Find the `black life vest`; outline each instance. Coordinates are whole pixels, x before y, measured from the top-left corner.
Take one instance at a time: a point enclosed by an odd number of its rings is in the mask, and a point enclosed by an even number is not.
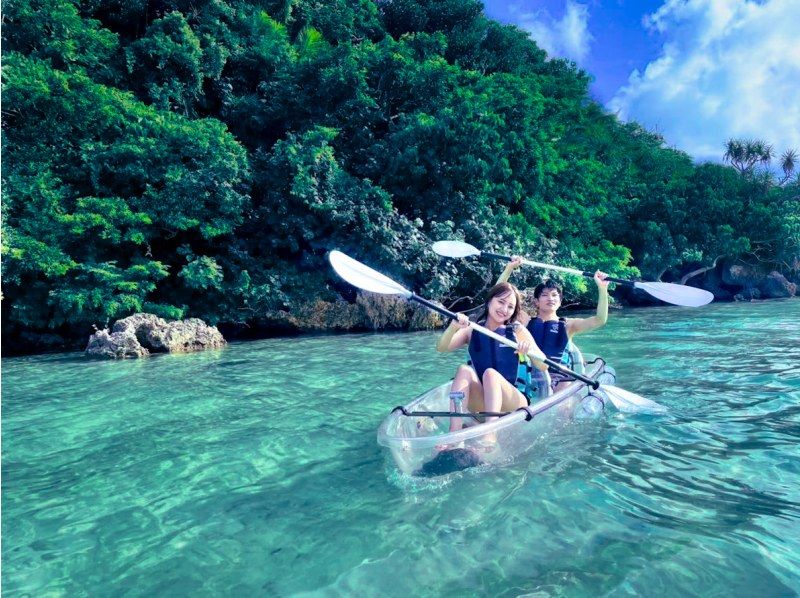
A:
[[[471,364],[475,370],[479,379],[482,380],[485,371],[490,368],[497,370],[503,377],[522,392],[527,398],[531,394],[531,366],[529,361],[526,357],[521,361],[519,356],[514,349],[474,330],[471,336],[468,350]],[[512,325],[498,327],[494,332],[515,342],[514,329]]]
[[[527,328],[540,350],[550,359],[557,362],[565,363],[569,363],[569,356],[567,350],[569,339],[567,332],[566,321],[564,318],[560,318],[556,321],[544,321],[539,317],[529,320]]]

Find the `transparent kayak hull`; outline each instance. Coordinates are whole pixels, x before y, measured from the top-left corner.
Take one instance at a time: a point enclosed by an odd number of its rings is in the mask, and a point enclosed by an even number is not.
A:
[[[378,431],[377,442],[385,448],[400,471],[409,475],[432,475],[423,472],[424,466],[445,451],[459,449],[477,456],[481,464],[497,464],[508,461],[535,445],[537,441],[576,418],[594,417],[605,409],[608,400],[601,390],[593,391],[588,385],[576,381],[558,392],[527,407],[489,422],[479,423],[465,417],[464,421],[469,427],[450,433],[450,417],[409,416],[396,409],[382,423]],[[405,406],[405,411],[446,412],[450,410],[449,394],[451,381],[423,393]],[[595,358],[585,363],[584,375],[601,383],[612,384],[615,380],[615,371],[600,358]]]

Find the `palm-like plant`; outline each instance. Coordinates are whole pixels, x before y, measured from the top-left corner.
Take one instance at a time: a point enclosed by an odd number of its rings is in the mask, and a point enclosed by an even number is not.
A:
[[[728,162],[742,174],[751,174],[757,164],[765,165],[769,164],[774,154],[773,147],[762,140],[749,140],[729,139],[726,143],[726,150],[724,156],[724,160]]]
[[[782,154],[780,166],[784,174],[779,181],[779,185],[783,185],[793,176],[797,163],[797,151],[793,149],[789,149]]]

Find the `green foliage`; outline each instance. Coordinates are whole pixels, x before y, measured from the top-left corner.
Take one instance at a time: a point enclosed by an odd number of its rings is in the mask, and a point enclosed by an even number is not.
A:
[[[177,271],[175,248],[183,242],[196,247],[233,232],[248,204],[244,192],[248,170],[245,152],[226,132],[219,121],[202,120],[190,121],[140,104],[126,94],[93,82],[81,72],[70,73],[52,68],[46,62],[9,53],[4,64],[4,99],[11,108],[5,123],[3,187],[3,278],[11,306],[3,314],[5,325],[42,329],[62,326],[84,328],[141,310],[146,300],[160,297],[178,305],[192,288],[184,277],[169,276]]]
[[[155,106],[163,110],[172,110],[190,114],[195,100],[200,92],[203,79],[202,64],[203,53],[201,47],[200,40],[181,13],[173,12],[153,22],[148,28],[144,36],[125,48],[127,70],[135,85],[146,90],[146,94]]]
[[[158,261],[138,261],[125,268],[120,268],[115,261],[79,264],[69,278],[63,278],[57,281],[50,292],[48,302],[55,312],[51,325],[59,325],[71,321],[102,322],[105,326],[108,322],[142,310],[144,298],[156,288],[156,283],[168,275],[166,267]]]
[[[185,279],[185,283],[188,288],[195,289],[206,289],[219,287],[223,280],[224,276],[222,269],[212,257],[205,256],[201,256],[193,259],[185,266],[180,271],[179,276]]]
[[[255,168],[262,174],[256,178],[256,187],[264,190],[264,200],[257,213],[256,223],[263,231],[278,231],[282,234],[265,235],[263,252],[275,255],[297,255],[305,266],[316,271],[325,267],[324,256],[327,249],[336,247],[354,254],[371,254],[375,264],[406,278],[424,279],[431,264],[430,256],[411,253],[414,245],[424,246],[426,240],[420,235],[421,222],[413,222],[396,211],[387,193],[368,182],[354,178],[343,170],[336,159],[331,143],[337,132],[331,128],[316,127],[300,135],[290,135],[287,140],[276,144],[272,154]]]
[[[376,4],[371,0],[329,0],[323,3],[316,0],[294,0],[285,2],[287,8],[285,22],[291,26],[293,35],[309,27],[319,31],[324,38],[332,42],[357,42],[366,39],[374,40],[383,37],[383,33]]]
[[[706,164],[694,169],[684,178],[664,178],[664,185],[653,185],[649,194],[628,202],[622,207],[627,219],[620,225],[625,231],[624,238],[646,278],[658,279],[668,270],[684,264],[709,265],[718,257],[741,254],[750,250],[754,230],[746,227],[753,217],[750,198],[761,193],[753,184],[741,178],[731,169],[716,165]]]
[[[167,0],[154,4],[136,0],[20,0],[3,5],[3,180],[2,265],[6,308],[2,311],[4,335],[58,328],[66,334],[84,335],[91,327],[142,309],[169,318],[197,316],[212,322],[261,324],[286,311],[300,313],[316,300],[353,299],[353,290],[333,277],[324,257],[333,247],[346,251],[426,295],[462,306],[474,302],[499,273],[498,264],[475,260],[440,260],[428,248],[433,240],[458,237],[480,247],[627,277],[675,279],[722,256],[748,254],[789,274],[800,275],[800,204],[793,152],[780,157],[783,174],[776,180],[755,168],[773,156],[766,142],[731,144],[726,155],[733,167],[699,165],[635,123],[622,124],[588,97],[588,76],[564,60],[551,59],[522,31],[487,19],[478,0],[263,0]],[[567,291],[576,301],[593,301],[591,284],[567,277]],[[543,273],[528,268],[515,275],[520,286],[534,285]]]
[[[3,3],[3,53],[16,52],[47,61],[55,68],[73,71],[84,70],[97,79],[105,81],[113,78],[114,59],[118,48],[118,40],[116,35],[102,26],[98,20],[84,17],[79,13],[80,3],[69,0],[16,0]]]
[[[154,303],[145,301],[142,305],[142,311],[146,313],[150,313],[167,320],[174,320],[183,319],[187,313],[187,309],[186,305],[179,307],[167,304]]]

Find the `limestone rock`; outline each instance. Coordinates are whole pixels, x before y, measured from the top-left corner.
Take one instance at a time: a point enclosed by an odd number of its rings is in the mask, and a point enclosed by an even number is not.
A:
[[[363,319],[362,308],[355,304],[351,304],[341,300],[331,302],[318,299],[294,307],[291,312],[274,312],[268,315],[274,322],[282,321],[294,327],[296,331],[317,331],[348,330],[359,327]]]
[[[734,293],[729,286],[724,283],[721,275],[718,269],[712,269],[703,274],[697,281],[699,284],[699,288],[705,289],[713,294],[716,300],[728,301],[734,299]]]
[[[207,325],[201,320],[196,318],[169,322],[153,314],[139,313],[117,321],[110,332],[106,329],[98,331],[90,337],[86,351],[87,355],[113,358],[142,357],[154,352],[183,353],[223,347],[227,343],[216,327]]]
[[[445,323],[445,318],[436,312],[417,304],[411,304],[411,313],[408,325],[408,330],[430,330],[442,327]],[[434,301],[438,305],[442,305],[438,302]]]
[[[158,341],[161,334],[167,329],[168,325],[167,321],[155,315],[146,313],[138,313],[117,321],[112,328],[112,333],[123,332],[127,332],[133,334],[143,346],[150,346],[157,350],[161,350],[161,345]]]
[[[91,336],[88,342],[85,352],[88,356],[117,359],[143,357],[149,355],[149,351],[140,344],[135,334],[130,331],[120,331],[109,333],[108,329],[103,329],[98,331]]]
[[[407,327],[410,309],[408,301],[396,296],[359,291],[355,302],[363,311],[366,326],[374,330],[389,329],[401,329]]]
[[[152,344],[153,350],[160,349],[172,353],[179,353],[199,351],[224,347],[226,342],[219,331],[215,326],[209,326],[196,317],[185,320],[172,322],[165,329],[154,330],[148,338]]]
[[[740,293],[738,293],[733,297],[734,301],[752,301],[756,300],[761,299],[761,291],[757,288],[749,287]]]
[[[521,310],[531,314],[536,312],[536,306],[535,299],[534,295],[535,287],[531,288],[520,289],[521,303]]]
[[[722,269],[721,276],[722,282],[730,287],[738,287],[738,291],[735,291],[737,300],[750,300],[762,298],[784,298],[796,296],[797,285],[787,280],[785,276],[779,272],[773,271],[768,274],[750,265],[739,263],[728,264]]]
[[[788,281],[782,274],[776,271],[773,271],[764,278],[759,288],[764,298],[780,298],[795,297],[797,290],[797,285]]]
[[[763,272],[752,266],[740,263],[726,263],[721,271],[721,281],[730,288],[735,289],[733,292],[743,298],[735,300],[749,300],[760,299],[763,295],[761,288],[765,281],[765,276]]]
[[[744,287],[744,288],[757,287],[760,281],[764,278],[763,274],[751,266],[739,263],[735,263],[730,265],[726,264],[722,271],[722,282],[728,285]]]

